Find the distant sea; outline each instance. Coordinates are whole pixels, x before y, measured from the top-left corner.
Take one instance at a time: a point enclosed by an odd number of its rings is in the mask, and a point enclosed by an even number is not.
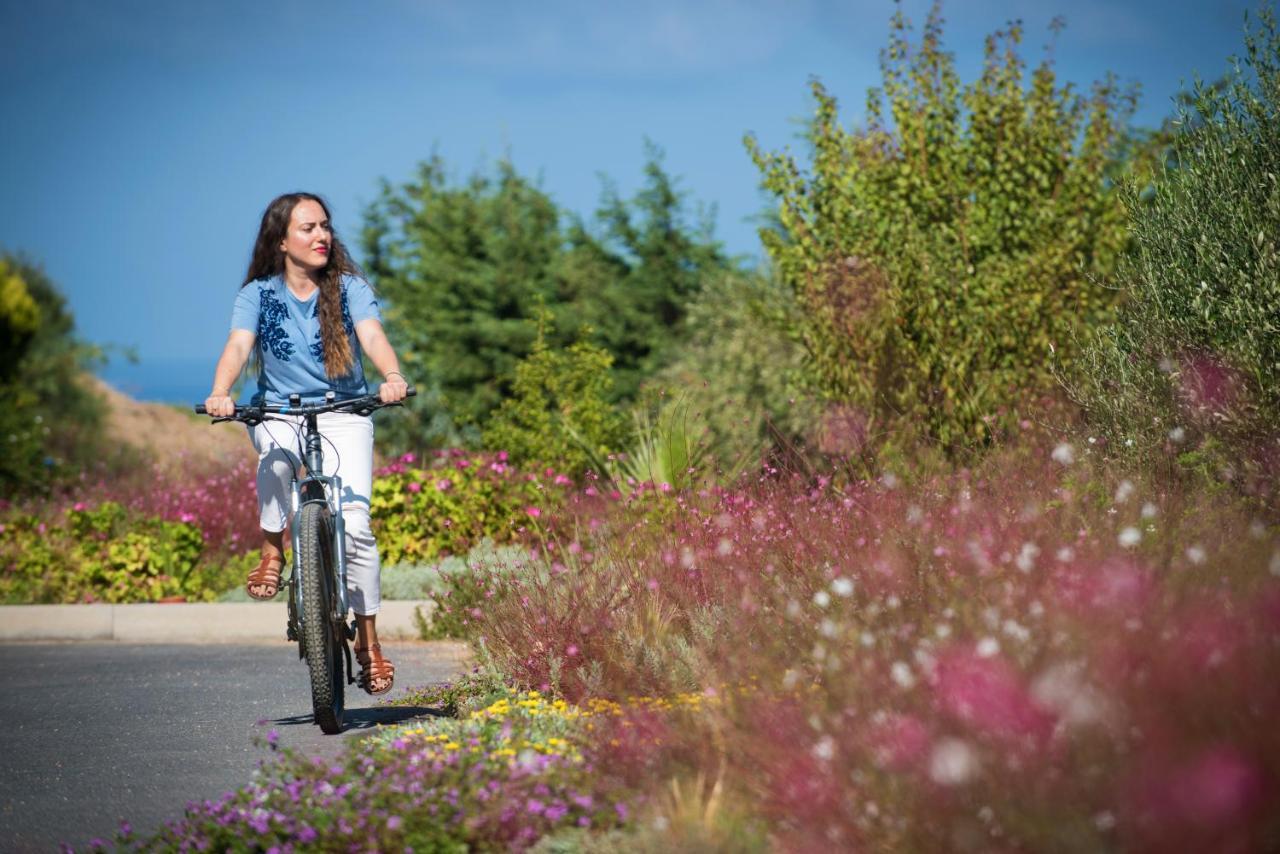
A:
[[[209,391],[214,366],[211,360],[196,360],[144,361],[137,364],[129,364],[121,360],[114,360],[98,371],[99,377],[118,390],[136,399],[144,401],[188,405],[204,401]]]

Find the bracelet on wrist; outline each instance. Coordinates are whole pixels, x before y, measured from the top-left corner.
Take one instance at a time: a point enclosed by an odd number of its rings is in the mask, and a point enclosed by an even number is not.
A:
[[[402,381],[406,380],[405,376],[401,372],[397,371],[391,371],[384,374],[384,379],[388,379],[393,375],[400,376]]]

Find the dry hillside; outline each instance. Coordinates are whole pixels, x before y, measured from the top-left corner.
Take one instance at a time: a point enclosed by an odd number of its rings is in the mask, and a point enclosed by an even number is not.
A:
[[[91,384],[107,403],[106,426],[107,435],[119,443],[155,453],[164,459],[178,460],[184,456],[216,463],[233,461],[239,458],[256,459],[243,425],[231,423],[212,425],[208,418],[168,405],[137,401],[94,377]]]

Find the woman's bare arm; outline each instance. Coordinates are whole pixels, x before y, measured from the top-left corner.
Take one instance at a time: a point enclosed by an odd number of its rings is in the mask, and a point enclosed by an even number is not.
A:
[[[404,399],[407,393],[407,380],[399,370],[399,364],[395,352],[386,336],[380,321],[374,318],[368,318],[357,323],[355,328],[357,337],[364,352],[386,379],[378,391],[384,403],[392,403]]]
[[[212,389],[206,401],[206,409],[211,416],[231,416],[234,412],[234,402],[230,396],[231,389],[244,367],[255,343],[256,335],[251,330],[235,329],[230,333],[223,351],[216,365]]]

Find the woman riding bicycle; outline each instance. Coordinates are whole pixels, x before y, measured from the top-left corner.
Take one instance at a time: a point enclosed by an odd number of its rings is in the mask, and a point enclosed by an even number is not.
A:
[[[272,200],[263,215],[247,274],[234,303],[230,335],[216,366],[212,389],[205,405],[210,416],[231,416],[236,407],[229,393],[252,352],[260,369],[253,403],[287,404],[290,394],[300,394],[304,403],[320,403],[331,390],[339,400],[368,394],[361,356],[366,355],[385,378],[378,395],[385,404],[404,400],[409,387],[383,330],[376,298],[335,234],[323,199],[308,193],[290,193]],[[357,622],[356,657],[362,668],[359,683],[369,694],[383,694],[393,686],[394,666],[380,653],[375,620],[380,604],[380,562],[369,519],[373,455],[373,426],[370,417],[332,412],[320,414],[318,424],[326,449],[323,474],[342,477],[348,597]],[[261,561],[245,582],[250,596],[257,599],[272,599],[280,588],[283,563],[283,538],[290,501],[290,481],[301,464],[296,418],[250,426],[250,436],[259,455],[257,486],[263,542]]]

